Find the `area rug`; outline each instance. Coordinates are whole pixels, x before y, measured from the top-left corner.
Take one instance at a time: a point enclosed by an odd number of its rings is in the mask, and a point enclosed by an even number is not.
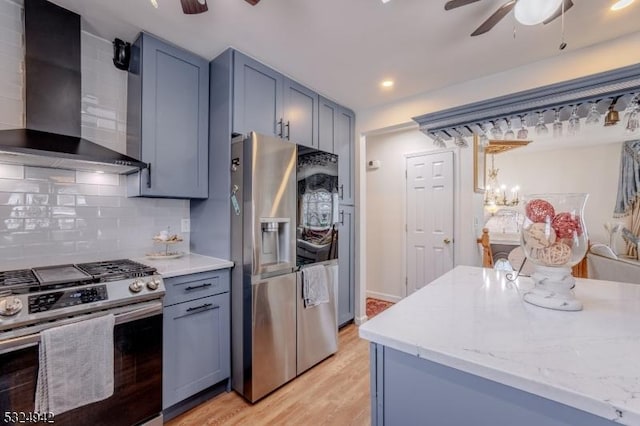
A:
[[[385,301],[373,298],[366,298],[366,314],[368,318],[371,318],[393,305],[392,302]]]

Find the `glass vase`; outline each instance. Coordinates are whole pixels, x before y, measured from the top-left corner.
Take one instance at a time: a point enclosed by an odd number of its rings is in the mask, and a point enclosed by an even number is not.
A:
[[[571,274],[571,268],[583,259],[588,249],[588,238],[584,220],[584,208],[589,194],[533,194],[525,197],[525,218],[521,233],[521,245],[527,259],[534,264],[534,272],[532,276],[535,284],[534,288],[524,294],[524,300],[531,304],[551,309],[570,311],[582,310],[582,304],[574,295],[575,278]]]

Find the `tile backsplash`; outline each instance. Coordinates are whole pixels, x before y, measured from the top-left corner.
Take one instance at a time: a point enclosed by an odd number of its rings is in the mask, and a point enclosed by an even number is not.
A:
[[[189,202],[185,200],[126,198],[125,176],[81,172],[77,171],[0,164],[0,270],[128,257],[140,257],[149,252],[160,251],[161,247],[153,245],[151,237],[169,226],[172,233],[180,233],[181,219],[189,218]],[[126,151],[126,125],[127,73],[114,67],[112,61],[112,46],[110,42],[83,31],[81,35],[81,50],[82,108],[81,127],[82,137],[122,153]],[[24,128],[24,85],[23,2],[19,0],[0,0],[0,129]],[[184,243],[171,247],[172,250],[189,251],[189,233],[184,233]]]
[[[0,164],[0,270],[4,270],[44,265],[142,256],[146,253],[162,249],[152,243],[152,236],[169,227],[172,233],[180,233],[181,219],[189,217],[189,200],[127,198],[125,176],[102,174],[56,169],[17,166]],[[184,243],[170,249],[188,251],[190,234],[184,233]]]

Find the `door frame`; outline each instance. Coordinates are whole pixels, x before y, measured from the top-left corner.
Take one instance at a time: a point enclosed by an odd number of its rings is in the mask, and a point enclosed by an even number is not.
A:
[[[408,193],[407,184],[408,176],[407,159],[427,155],[439,154],[447,152],[452,152],[453,158],[452,163],[453,171],[452,169],[453,180],[452,184],[453,210],[453,233],[452,231],[454,245],[452,253],[452,260],[455,268],[455,257],[456,249],[455,242],[457,241],[456,226],[456,213],[458,209],[457,194],[458,196],[457,185],[457,165],[459,148],[445,148],[441,149],[436,149],[404,154],[405,162],[405,181],[404,190],[402,196],[402,215],[404,219],[405,231],[402,236],[403,243],[401,257],[404,268],[404,275],[403,298],[408,297],[408,273],[407,256],[408,228],[407,207]]]

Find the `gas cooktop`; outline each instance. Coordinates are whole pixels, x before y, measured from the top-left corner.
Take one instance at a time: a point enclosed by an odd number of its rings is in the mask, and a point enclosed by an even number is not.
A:
[[[0,273],[0,292],[8,291],[15,294],[38,292],[50,289],[69,287],[94,283],[107,282],[152,275],[156,272],[155,268],[127,259],[85,263],[70,265],[58,265],[28,269],[5,271]]]
[[[6,331],[34,324],[42,323],[79,314],[88,313],[162,298],[164,291],[164,283],[153,267],[126,259],[118,260],[51,266],[0,272],[0,340],[7,335]]]

